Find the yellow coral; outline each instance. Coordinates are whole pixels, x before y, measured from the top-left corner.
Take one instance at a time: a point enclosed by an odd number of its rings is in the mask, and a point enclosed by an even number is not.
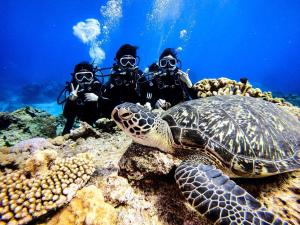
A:
[[[247,96],[264,98],[265,100],[270,101],[276,103],[285,104],[289,104],[284,102],[284,99],[280,98],[273,98],[271,92],[263,92],[258,88],[253,88],[251,84],[249,82],[245,83],[239,82],[222,77],[223,78],[213,79],[205,79],[201,80],[194,84],[193,88],[197,91],[198,91],[198,94],[197,94],[199,98],[206,97],[214,95],[240,95]]]
[[[64,159],[57,158],[49,169],[45,168],[42,163],[44,159],[47,166],[54,158],[55,154],[52,152],[46,152],[48,153],[38,155],[28,160],[24,168],[10,173],[0,173],[0,223],[21,225],[29,222],[33,219],[45,214],[50,210],[54,209],[63,205],[70,201],[76,193],[76,191],[84,186],[94,171],[94,165],[89,155],[85,154],[80,154],[75,157]]]
[[[257,98],[261,98],[267,101],[275,103],[281,107],[286,111],[292,115],[295,115],[300,121],[300,109],[291,105],[288,101],[287,103],[283,98],[273,98],[271,92],[263,92],[258,88],[253,88],[249,82],[244,83],[222,77],[223,78],[211,79],[205,79],[201,80],[194,84],[193,88],[197,91],[198,98],[202,98],[219,95],[236,95],[249,96]]]
[[[116,224],[117,220],[117,213],[114,207],[104,202],[104,198],[102,193],[100,189],[93,185],[92,185],[79,190],[74,198],[67,207],[63,209],[48,222],[47,225],[74,225],[72,224],[81,225],[111,225]]]

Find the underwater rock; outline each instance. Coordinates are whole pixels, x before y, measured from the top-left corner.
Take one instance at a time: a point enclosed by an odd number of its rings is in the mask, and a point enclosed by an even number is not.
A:
[[[29,158],[35,153],[38,152],[45,150],[54,150],[57,148],[53,145],[47,140],[43,138],[33,138],[31,139],[25,140],[18,143],[15,146],[11,147],[4,147],[0,149],[0,167],[9,166],[18,167],[18,168]]]
[[[5,113],[0,113],[0,127],[1,131],[3,129],[7,129],[11,124],[16,123],[20,120],[16,117],[8,113],[3,112]]]
[[[69,133],[69,138],[76,140],[77,139],[80,137],[83,138],[90,137],[94,137],[96,138],[101,136],[100,132],[95,129],[90,125],[88,123],[80,121],[80,127],[78,129],[72,130],[70,134]]]
[[[109,204],[104,201],[104,198],[101,190],[94,185],[89,186],[85,187],[78,191],[73,199],[68,206],[61,210],[52,218],[47,222],[47,225],[74,225],[72,224],[81,225],[115,225],[117,220],[117,212],[115,208]]]
[[[137,180],[165,175],[168,175],[172,169],[179,165],[181,161],[170,154],[164,153],[156,149],[149,147],[142,146],[138,144],[132,144],[125,153],[122,157],[119,163],[120,170],[120,174],[125,176],[129,179]]]
[[[0,113],[0,146],[11,146],[19,142],[19,141],[29,139],[35,137],[42,137],[51,138],[56,136],[56,128],[57,122],[56,118],[52,116],[44,111],[35,109],[31,107],[26,107],[15,111],[11,113]]]
[[[109,178],[103,180],[98,184],[103,191],[106,201],[110,203],[114,208],[118,209],[118,215],[117,224],[123,225],[130,224],[159,224],[154,222],[157,221],[157,217],[151,208],[151,204],[145,199],[144,195],[135,190],[128,182],[128,180],[122,177],[115,175],[107,177]],[[149,222],[152,221],[152,223]]]
[[[295,225],[300,224],[300,210],[299,212],[300,204],[300,171],[296,171],[287,173],[261,179],[239,179],[235,180],[238,184],[246,189],[261,202],[271,211],[290,224]]]
[[[101,118],[97,120],[95,124],[97,129],[101,130],[103,132],[113,133],[117,131],[120,131],[120,129],[118,128],[113,120],[105,118]]]
[[[34,155],[32,159],[27,160],[23,168],[21,168],[15,171],[7,170],[0,174],[0,196],[2,200],[0,203],[0,224],[26,224],[31,221],[36,219],[50,211],[58,208],[71,201],[77,191],[85,185],[94,171],[94,166],[91,157],[87,154],[80,154],[75,157],[69,158],[56,158],[56,153],[50,151],[35,153],[39,155]]]
[[[103,191],[106,200],[118,210],[118,215],[117,224],[122,225],[134,225],[138,224],[151,225],[169,224],[168,225],[186,224],[195,225],[206,224],[210,225],[206,218],[199,218],[196,212],[186,204],[183,197],[178,190],[176,184],[166,179],[147,179],[129,183],[128,179],[118,176],[111,176],[98,183],[98,185]]]
[[[44,138],[33,138],[31,139],[25,140],[18,143],[10,148],[10,152],[13,153],[17,153],[28,152],[31,154],[35,153],[36,151],[46,149],[55,147],[46,139]]]

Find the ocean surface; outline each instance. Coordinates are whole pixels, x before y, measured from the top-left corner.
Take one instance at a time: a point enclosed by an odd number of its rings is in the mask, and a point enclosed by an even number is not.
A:
[[[300,0],[294,0],[141,0],[111,0],[107,1],[93,0],[88,1],[80,0],[51,0],[46,1],[30,0],[9,0],[1,2],[0,21],[0,111],[11,111],[25,105],[32,105],[56,115],[61,113],[62,107],[56,104],[56,98],[66,82],[70,80],[74,65],[83,60],[93,62],[100,68],[111,66],[117,50],[122,44],[127,43],[139,46],[138,53],[141,59],[139,66],[143,70],[157,59],[164,48],[169,47],[177,49],[179,58],[182,62],[182,70],[190,69],[190,76],[193,82],[206,78],[226,77],[237,80],[242,77],[247,77],[252,85],[266,91],[270,91],[279,96],[300,96]]]

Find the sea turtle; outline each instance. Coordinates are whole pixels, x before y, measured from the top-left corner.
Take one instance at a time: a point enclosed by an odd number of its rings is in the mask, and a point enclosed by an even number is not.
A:
[[[229,178],[234,177],[253,178],[269,176],[300,169],[300,124],[297,119],[278,108],[275,104],[256,98],[240,96],[215,96],[206,98],[193,100],[181,103],[158,115],[141,106],[130,103],[124,103],[115,107],[112,113],[112,117],[120,128],[136,142],[143,145],[154,147],[171,154],[180,153],[186,156],[184,162],[178,166],[175,172],[175,179],[181,191],[190,204],[199,212],[205,215],[217,224],[274,224],[288,224],[266,209],[259,201]]]

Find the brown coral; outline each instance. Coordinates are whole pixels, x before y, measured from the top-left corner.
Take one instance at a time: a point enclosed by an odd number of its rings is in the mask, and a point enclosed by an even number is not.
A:
[[[59,158],[52,162],[50,168],[46,171],[44,166],[40,165],[37,166],[31,165],[42,161],[38,159],[46,159],[46,163],[50,163],[53,155],[49,154],[43,158],[42,156],[38,157],[34,160],[29,160],[26,164],[24,168],[17,171],[1,173],[0,176],[0,224],[6,224],[10,225],[19,224],[17,225],[25,224],[38,217],[45,214],[50,210],[54,209],[63,205],[70,201],[73,197],[78,189],[82,188],[86,183],[94,171],[94,166],[92,161],[88,154],[80,154],[75,157],[64,159]]]

